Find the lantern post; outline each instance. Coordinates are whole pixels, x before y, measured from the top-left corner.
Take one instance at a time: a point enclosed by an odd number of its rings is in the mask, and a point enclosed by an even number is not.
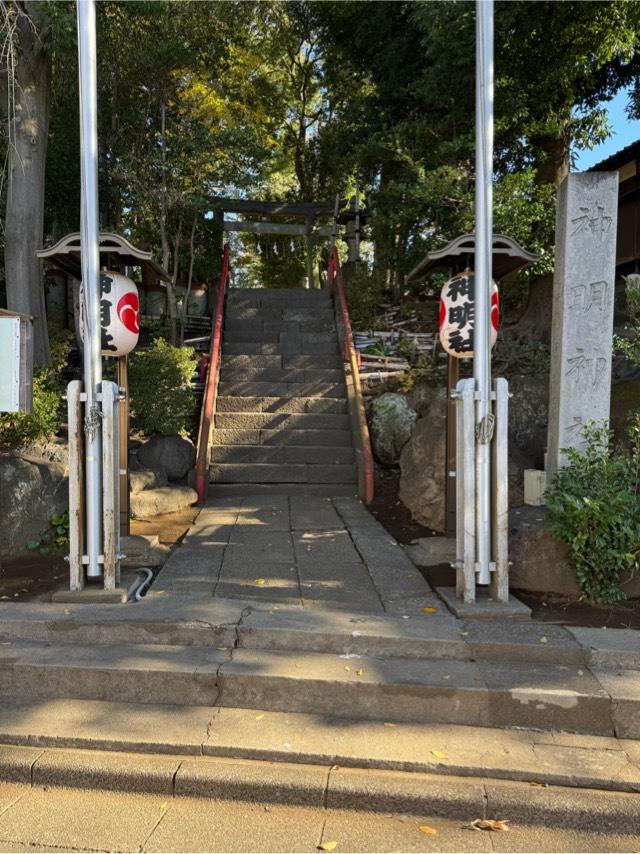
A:
[[[84,312],[85,328],[83,353],[85,406],[84,430],[85,434],[85,511],[87,567],[86,572],[88,578],[98,578],[103,574],[100,564],[102,524],[102,476],[101,409],[98,397],[102,380],[98,206],[97,81],[95,0],[80,0],[76,3],[78,39],[81,190],[81,263],[84,298]]]
[[[493,227],[492,214],[493,138],[493,0],[476,0],[476,179],[475,202],[476,216],[475,269],[474,375],[476,398],[476,443],[475,447],[476,489],[476,570],[478,584],[489,585],[491,566],[491,441],[493,433],[493,420],[491,400],[490,299],[491,288]]]

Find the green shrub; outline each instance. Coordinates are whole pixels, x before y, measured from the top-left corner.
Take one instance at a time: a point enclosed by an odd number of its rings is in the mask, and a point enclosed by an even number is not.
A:
[[[550,514],[549,519],[553,533],[569,547],[568,559],[575,572],[579,588],[590,600],[605,604],[626,598],[620,585],[637,571],[640,551],[640,421],[637,417],[631,431],[631,448],[614,451],[611,432],[607,427],[590,424],[583,430],[584,446],[582,450],[571,449],[567,451],[568,465],[558,471],[546,495]]]
[[[131,405],[132,427],[146,434],[176,435],[191,429],[195,406],[195,400],[190,383],[197,364],[195,351],[188,347],[174,347],[162,338],[157,338],[150,349],[132,354],[129,365],[129,382]]]
[[[49,329],[52,365],[34,370],[32,412],[28,415],[21,412],[0,414],[0,451],[16,450],[38,441],[46,441],[58,432],[64,418],[64,384],[63,371],[66,366],[70,345],[73,335],[69,330],[55,330]]]

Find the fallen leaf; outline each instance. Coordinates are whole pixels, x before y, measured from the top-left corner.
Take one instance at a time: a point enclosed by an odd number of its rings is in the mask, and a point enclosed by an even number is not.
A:
[[[66,615],[69,615],[71,613],[70,609],[66,608],[65,608],[63,613]]]
[[[582,676],[584,675],[584,671],[582,670],[578,670],[577,673],[578,676]]]
[[[361,676],[363,676],[364,672],[364,671],[362,668],[356,671],[356,675]]]
[[[345,664],[344,669],[346,672],[350,672],[350,668],[347,664],[346,666]]]
[[[467,631],[461,631],[460,634],[461,636],[465,637],[469,635],[469,632]]]
[[[451,678],[450,675],[443,675],[442,679],[443,678],[445,680],[449,680]]]
[[[265,583],[265,579],[261,578],[257,578],[256,580],[255,578],[255,584],[258,585],[264,585]]]
[[[397,724],[390,722],[384,722],[383,725],[385,727],[390,727],[390,728],[398,726],[397,725]]]
[[[256,721],[262,720],[265,716],[265,714],[264,713],[257,715],[255,718]]]
[[[431,835],[435,835],[439,832],[436,829],[428,825],[420,825],[419,830],[423,833]]]
[[[508,820],[486,819],[477,819],[470,823],[469,827],[478,830],[501,831],[508,831]]]
[[[323,843],[319,846],[319,850],[328,851],[330,852],[335,850],[337,846],[337,841],[328,841]]]
[[[168,808],[168,802],[164,802],[160,805],[160,809],[164,810]]]
[[[546,644],[547,642],[548,644],[548,639],[546,636],[542,636],[541,638],[540,636],[540,643]]]
[[[437,613],[437,608],[431,607],[425,607],[421,609],[424,613],[430,614],[434,614]]]
[[[448,759],[448,758],[447,754],[441,751],[437,750],[433,750],[431,751],[434,756],[439,759]]]

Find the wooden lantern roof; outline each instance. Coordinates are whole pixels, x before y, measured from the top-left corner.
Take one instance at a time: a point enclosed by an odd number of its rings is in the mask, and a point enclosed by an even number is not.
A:
[[[448,267],[459,271],[465,264],[473,269],[475,252],[475,234],[464,234],[451,242],[441,249],[428,253],[425,257],[406,277],[406,283],[422,281],[433,270],[443,267]],[[497,280],[502,279],[521,268],[539,260],[539,256],[526,251],[513,239],[501,234],[493,234],[492,264],[492,277]]]
[[[142,268],[143,281],[165,282],[171,281],[171,277],[163,267],[154,260],[152,252],[139,249],[122,236],[109,232],[100,232],[99,239],[100,265],[111,269],[127,266]],[[67,235],[52,246],[37,251],[36,255],[53,267],[77,279],[81,279],[81,259],[80,255],[81,243],[80,233],[76,232]]]

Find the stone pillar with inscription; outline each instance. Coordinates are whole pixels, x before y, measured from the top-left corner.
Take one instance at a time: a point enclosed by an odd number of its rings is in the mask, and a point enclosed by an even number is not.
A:
[[[581,431],[588,421],[601,422],[609,419],[610,401],[618,194],[618,172],[589,172],[570,174],[559,187],[556,227],[555,270],[554,274],[547,468],[547,484],[558,468],[566,464],[565,448],[579,448],[583,441]]]

